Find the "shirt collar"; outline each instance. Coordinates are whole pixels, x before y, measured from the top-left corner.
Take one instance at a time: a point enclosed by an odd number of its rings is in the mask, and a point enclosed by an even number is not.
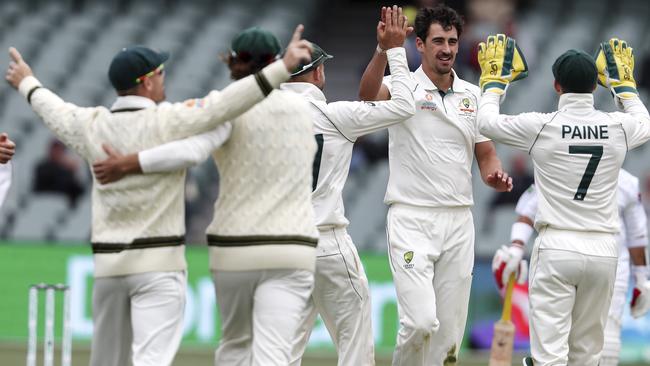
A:
[[[439,89],[424,72],[421,65],[414,73],[414,79],[420,84],[422,84],[425,90],[434,91]],[[453,82],[452,80],[451,92],[462,92],[466,91],[465,81],[459,78],[455,71],[452,68]]]
[[[301,95],[307,99],[312,100],[326,102],[326,98],[322,90],[313,84],[304,82],[287,82],[280,85],[280,90],[288,90],[296,93]]]
[[[558,106],[558,110],[569,109],[585,109],[594,110],[594,98],[592,93],[565,93],[560,95]]]
[[[121,110],[135,110],[148,108],[156,106],[156,103],[152,100],[148,98],[140,96],[134,95],[129,95],[125,96],[118,96],[113,104],[110,109],[113,112]]]

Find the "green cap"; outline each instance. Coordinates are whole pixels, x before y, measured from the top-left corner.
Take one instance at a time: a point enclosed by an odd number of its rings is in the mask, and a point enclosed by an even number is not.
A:
[[[597,82],[598,72],[595,62],[592,56],[582,51],[571,49],[560,56],[553,64],[552,69],[555,79],[560,85],[564,93],[592,93]]]
[[[312,61],[307,64],[300,64],[294,71],[291,75],[292,77],[301,75],[313,70],[314,69],[325,62],[327,60],[333,58],[333,56],[328,54],[320,47],[316,44],[312,42]]]
[[[108,76],[113,87],[118,91],[124,91],[132,88],[137,85],[140,78],[155,70],[163,64],[169,57],[169,53],[156,51],[147,47],[138,45],[121,49],[114,57],[109,67]]]
[[[243,61],[248,61],[253,60],[257,62],[264,61],[268,61],[273,59],[281,52],[281,46],[279,40],[270,32],[257,27],[252,27],[241,32],[231,41],[231,50]]]

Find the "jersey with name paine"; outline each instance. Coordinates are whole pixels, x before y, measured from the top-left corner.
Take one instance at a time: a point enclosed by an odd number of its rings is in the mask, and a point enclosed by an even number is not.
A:
[[[416,105],[416,114],[405,122],[389,127],[389,161],[390,173],[385,200],[386,204],[399,203],[425,207],[453,207],[473,205],[472,184],[472,166],[475,143],[490,141],[479,134],[476,118],[480,94],[480,88],[461,79],[453,71],[453,83],[451,89],[445,93],[438,89],[420,67],[411,74],[416,85],[413,92]],[[383,83],[390,88],[392,76],[384,77]]]
[[[616,233],[620,230],[616,204],[616,198],[618,175],[627,151],[640,145],[650,139],[650,115],[638,98],[622,101],[625,112],[605,113],[594,108],[592,94],[565,93],[560,96],[558,111],[551,113],[525,113],[511,116],[499,114],[499,95],[488,92],[483,95],[478,117],[481,132],[495,140],[528,152],[532,157],[539,202],[535,225],[538,230],[546,226],[556,229],[594,232]]]
[[[646,245],[647,239],[646,215],[640,200],[639,182],[637,178],[625,170],[621,169],[618,177],[617,200],[618,214],[623,227],[617,236],[617,240],[620,247],[619,258],[626,257],[627,250],[623,250],[629,247],[642,247]],[[538,193],[533,183],[519,199],[515,210],[518,215],[527,217],[534,221],[538,207]],[[620,261],[618,265],[627,265],[627,261]]]
[[[353,145],[358,137],[374,132],[403,121],[412,116],[415,108],[412,94],[413,84],[408,68],[404,48],[399,47],[387,50],[388,62],[393,75],[392,100],[371,102],[349,101],[326,102],[325,96],[319,88],[311,83],[291,82],[282,84],[281,89],[296,92],[305,98],[310,104],[315,136],[319,147],[314,161],[312,202],[313,202],[317,226],[321,229],[334,226],[336,227],[347,226],[349,222],[345,217],[342,193],[347,178],[352,155]]]

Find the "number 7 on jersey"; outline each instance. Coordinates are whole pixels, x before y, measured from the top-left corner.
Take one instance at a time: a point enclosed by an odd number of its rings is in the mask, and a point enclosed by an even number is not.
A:
[[[592,180],[603,154],[603,146],[599,145],[590,145],[586,146],[578,145],[569,145],[569,154],[589,154],[591,157],[573,199],[578,201],[582,201],[584,200]]]

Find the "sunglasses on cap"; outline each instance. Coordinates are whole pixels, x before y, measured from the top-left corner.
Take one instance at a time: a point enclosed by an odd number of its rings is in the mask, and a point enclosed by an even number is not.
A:
[[[157,68],[150,72],[137,78],[135,80],[138,84],[142,82],[147,78],[151,77],[155,75],[163,75],[164,73],[164,64],[160,64]]]
[[[237,61],[235,62],[247,63],[252,61],[269,63],[270,62],[279,59],[279,55],[269,54],[257,55],[253,55],[252,53],[245,51],[241,51],[237,52],[230,50],[230,62]]]

